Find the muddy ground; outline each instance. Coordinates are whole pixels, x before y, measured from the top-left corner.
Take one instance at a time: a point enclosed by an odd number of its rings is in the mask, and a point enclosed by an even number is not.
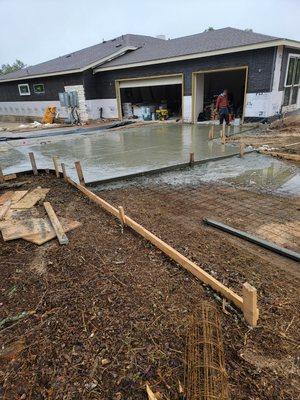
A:
[[[276,223],[285,232],[287,223],[294,223],[299,218],[300,200],[253,193],[215,185],[201,185],[192,188],[144,187],[97,191],[100,195],[117,206],[122,204],[128,214],[201,266],[207,271],[240,294],[242,283],[247,281],[258,289],[260,316],[258,328],[250,329],[245,323],[240,312],[229,309],[225,314],[217,296],[197,280],[128,228],[122,230],[119,221],[92,203],[75,189],[49,175],[35,177],[25,176],[17,180],[29,180],[24,189],[39,186],[51,188],[47,197],[59,216],[79,220],[83,226],[68,233],[69,244],[61,247],[55,239],[40,247],[21,240],[4,242],[0,238],[0,320],[28,311],[27,317],[0,325],[0,396],[4,399],[74,399],[128,400],[145,399],[145,383],[149,382],[152,388],[172,400],[177,398],[178,379],[183,381],[183,360],[187,318],[205,300],[210,300],[218,307],[221,317],[230,392],[231,399],[299,399],[299,266],[294,262],[205,226],[201,221],[204,216],[216,216],[226,222],[255,231],[267,223]],[[283,244],[297,251],[299,243],[289,235]],[[40,215],[44,215],[43,205],[39,205]]]
[[[261,146],[268,145],[274,151],[300,155],[300,116],[295,117],[290,117],[286,119],[276,121],[268,127],[263,132],[256,135],[252,135],[234,136],[229,139],[231,141],[237,142],[242,142],[255,148],[260,148]]]

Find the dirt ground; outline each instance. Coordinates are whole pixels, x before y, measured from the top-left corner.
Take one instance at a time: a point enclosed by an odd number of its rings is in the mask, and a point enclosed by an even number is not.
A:
[[[183,359],[187,319],[191,312],[205,300],[210,300],[217,306],[221,316],[227,370],[231,398],[248,400],[269,399],[299,399],[300,352],[299,323],[299,268],[296,263],[204,225],[201,218],[209,216],[255,232],[264,225],[273,223],[284,232],[290,230],[285,224],[295,223],[299,218],[300,200],[253,193],[215,185],[201,185],[193,188],[139,187],[99,191],[98,194],[115,205],[124,205],[125,212],[201,266],[215,277],[240,294],[242,283],[247,281],[258,289],[260,316],[258,327],[250,329],[243,320],[241,313],[230,308],[223,312],[219,297],[146,241],[127,228],[122,231],[119,221],[92,203],[75,189],[49,175],[35,177],[23,176],[18,181],[30,180],[21,188],[48,187],[50,191],[46,199],[50,201],[59,216],[79,220],[83,226],[67,234],[70,244],[61,247],[55,239],[40,247],[22,240],[4,242],[0,238],[0,397],[4,399],[70,399],[129,400],[146,399],[145,382],[171,400],[178,399],[178,379],[183,382]],[[292,235],[286,236],[283,245],[298,251],[297,225]],[[27,311],[28,315],[14,322],[1,324],[4,318],[15,316]],[[44,208],[39,205],[40,215],[44,215]],[[270,234],[268,227],[264,234]]]
[[[296,154],[300,155],[300,116],[295,117],[291,117],[281,120],[276,121],[272,124],[262,133],[258,135],[238,136],[232,136],[229,140],[236,142],[236,141],[245,143],[246,145],[250,145],[256,148],[266,145],[278,152],[282,152],[292,154]]]

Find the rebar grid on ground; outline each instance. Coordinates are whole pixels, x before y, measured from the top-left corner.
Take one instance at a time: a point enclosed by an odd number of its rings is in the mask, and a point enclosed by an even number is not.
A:
[[[204,302],[201,307],[194,312],[189,321],[188,326],[185,357],[185,396],[186,400],[228,400],[228,389],[227,374],[225,369],[224,352],[221,332],[220,319],[216,309],[210,302]]]

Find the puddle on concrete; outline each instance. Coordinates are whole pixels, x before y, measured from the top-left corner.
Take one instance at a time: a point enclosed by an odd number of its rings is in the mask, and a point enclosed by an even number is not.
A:
[[[300,196],[300,168],[293,165],[293,164],[255,153],[246,154],[245,158],[234,157],[229,159],[217,161],[195,166],[184,170],[167,172],[150,177],[142,177],[129,181],[117,182],[98,186],[98,189],[111,189],[134,185],[148,186],[167,185],[179,187],[188,186],[198,186],[202,183],[219,183],[241,188],[277,194]]]
[[[11,153],[7,151],[0,154],[0,164],[6,173],[16,172],[30,168],[28,153],[34,151],[39,168],[53,168],[52,156],[59,156],[61,161],[65,163],[70,175],[75,178],[74,161],[80,160],[85,174],[86,181],[99,180],[133,173],[146,171],[189,161],[189,153],[194,152],[196,160],[218,157],[237,153],[237,147],[233,145],[222,145],[219,139],[207,141],[209,126],[173,124],[162,124],[148,125],[137,127],[132,127],[116,131],[107,131],[88,134],[66,135],[63,139],[59,137],[49,137],[41,139],[32,139],[7,142],[11,149]],[[240,127],[232,127],[232,131],[238,132]],[[216,127],[216,134],[221,128]]]

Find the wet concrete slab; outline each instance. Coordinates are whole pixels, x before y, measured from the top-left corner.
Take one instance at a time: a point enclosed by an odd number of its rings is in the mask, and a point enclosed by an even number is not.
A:
[[[77,159],[81,161],[87,183],[91,181],[111,178],[128,174],[152,170],[186,162],[189,160],[189,153],[194,152],[196,160],[214,158],[237,153],[237,147],[233,145],[222,145],[219,139],[208,141],[208,126],[173,124],[163,124],[147,125],[140,127],[130,127],[115,131],[91,132],[87,135],[83,134],[70,134],[63,137],[45,137],[0,143],[0,149],[5,147],[5,151],[0,151],[0,164],[5,173],[19,172],[30,168],[28,153],[34,151],[38,168],[53,168],[52,157],[57,155],[64,162],[71,177],[75,179],[74,163]],[[232,127],[232,131],[239,132],[240,127]],[[220,131],[220,127],[216,127],[216,133]]]
[[[178,171],[172,171],[150,177],[142,177],[132,180],[98,185],[94,190],[109,189],[114,189],[139,185],[143,187],[166,185],[176,187],[198,186],[202,183],[220,183],[238,188],[263,192],[281,195],[296,196],[300,196],[300,168],[290,163],[267,156],[256,153],[251,153],[242,158],[238,157],[233,157],[229,159],[206,163],[202,165],[197,165],[189,169]]]

